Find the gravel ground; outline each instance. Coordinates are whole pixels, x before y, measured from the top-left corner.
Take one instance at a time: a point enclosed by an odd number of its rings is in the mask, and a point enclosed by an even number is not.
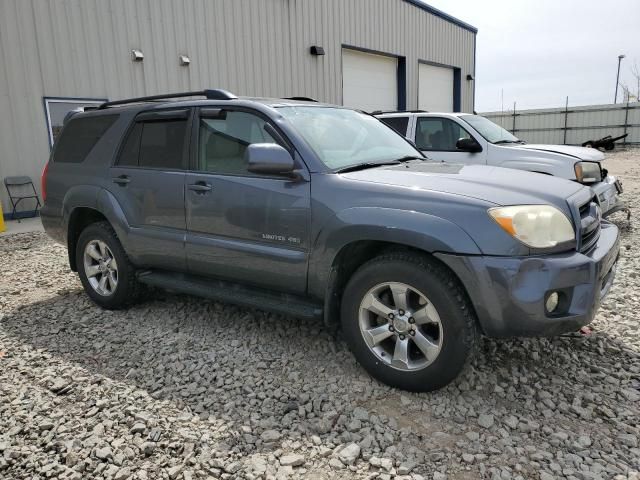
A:
[[[322,326],[194,298],[158,293],[128,311],[105,312],[88,301],[75,274],[69,271],[65,249],[52,243],[42,232],[0,237],[0,478],[122,479],[283,478],[334,479],[358,478],[403,479],[640,479],[640,328],[640,260],[633,257],[640,244],[636,231],[640,221],[636,214],[630,226],[620,216],[616,221],[623,229],[623,253],[616,283],[594,322],[592,335],[546,339],[483,341],[476,360],[457,382],[433,394],[411,394],[393,390],[371,380],[352,358],[341,339],[335,339]],[[626,201],[640,207],[640,151],[616,153],[606,162],[611,171],[624,179]]]

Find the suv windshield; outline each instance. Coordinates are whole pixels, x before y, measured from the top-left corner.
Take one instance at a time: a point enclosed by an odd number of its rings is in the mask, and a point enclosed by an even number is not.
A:
[[[519,139],[503,128],[484,117],[476,115],[461,115],[459,118],[471,125],[474,129],[488,141],[492,143],[523,143]]]
[[[424,157],[421,153],[392,129],[373,117],[353,110],[330,107],[312,106],[286,106],[278,109],[315,152],[323,163],[335,170],[361,164],[374,164],[392,161],[409,157]]]

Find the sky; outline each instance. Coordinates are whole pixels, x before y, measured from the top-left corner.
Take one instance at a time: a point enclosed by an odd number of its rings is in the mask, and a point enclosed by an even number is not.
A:
[[[631,71],[635,62],[640,75],[640,0],[480,0],[426,0],[428,4],[464,21],[478,28],[476,78],[476,111],[482,112],[513,108],[513,102],[521,109],[564,106],[567,95],[571,106],[613,103],[619,54],[626,55],[621,64],[620,81],[630,87],[633,96],[637,94],[638,84]],[[619,88],[618,102],[622,101],[622,94]]]

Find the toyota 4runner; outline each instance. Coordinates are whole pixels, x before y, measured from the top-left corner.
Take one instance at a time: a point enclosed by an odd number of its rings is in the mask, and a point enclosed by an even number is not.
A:
[[[292,99],[238,98],[221,89],[117,101],[69,117],[43,174],[43,224],[51,237],[67,246],[71,270],[76,271],[89,298],[106,309],[122,308],[134,302],[141,283],[343,326],[341,331],[356,358],[371,375],[392,386],[415,391],[438,389],[454,379],[471,357],[479,333],[493,337],[552,335],[575,330],[590,322],[613,281],[619,249],[618,228],[603,220],[590,190],[577,182],[515,170],[484,166],[429,162],[411,143],[373,116],[346,108]],[[204,100],[184,99],[196,95],[206,96]]]

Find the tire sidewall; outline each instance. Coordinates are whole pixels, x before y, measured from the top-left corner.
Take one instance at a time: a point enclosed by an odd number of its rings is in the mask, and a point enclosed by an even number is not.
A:
[[[132,274],[128,260],[124,251],[120,243],[110,227],[100,224],[93,224],[86,228],[81,234],[77,242],[76,255],[76,263],[79,277],[86,293],[95,303],[104,308],[111,309],[119,308],[125,304],[130,297],[128,277]],[[87,244],[94,240],[99,240],[105,243],[113,254],[118,266],[118,283],[115,292],[109,296],[103,296],[96,292],[90,284],[85,271],[84,260],[84,252]]]
[[[385,383],[400,388],[413,391],[426,391],[438,389],[452,381],[464,367],[471,353],[473,342],[469,342],[469,324],[462,306],[464,302],[455,285],[444,281],[430,269],[420,265],[412,265],[408,262],[388,261],[381,261],[366,266],[359,270],[348,283],[342,303],[342,325],[347,341],[355,356],[370,374]],[[422,369],[413,371],[402,371],[385,364],[369,349],[360,331],[359,324],[359,311],[362,298],[374,286],[385,282],[399,282],[404,283],[419,291],[433,303],[440,317],[442,332],[442,344],[440,353],[433,363]]]

